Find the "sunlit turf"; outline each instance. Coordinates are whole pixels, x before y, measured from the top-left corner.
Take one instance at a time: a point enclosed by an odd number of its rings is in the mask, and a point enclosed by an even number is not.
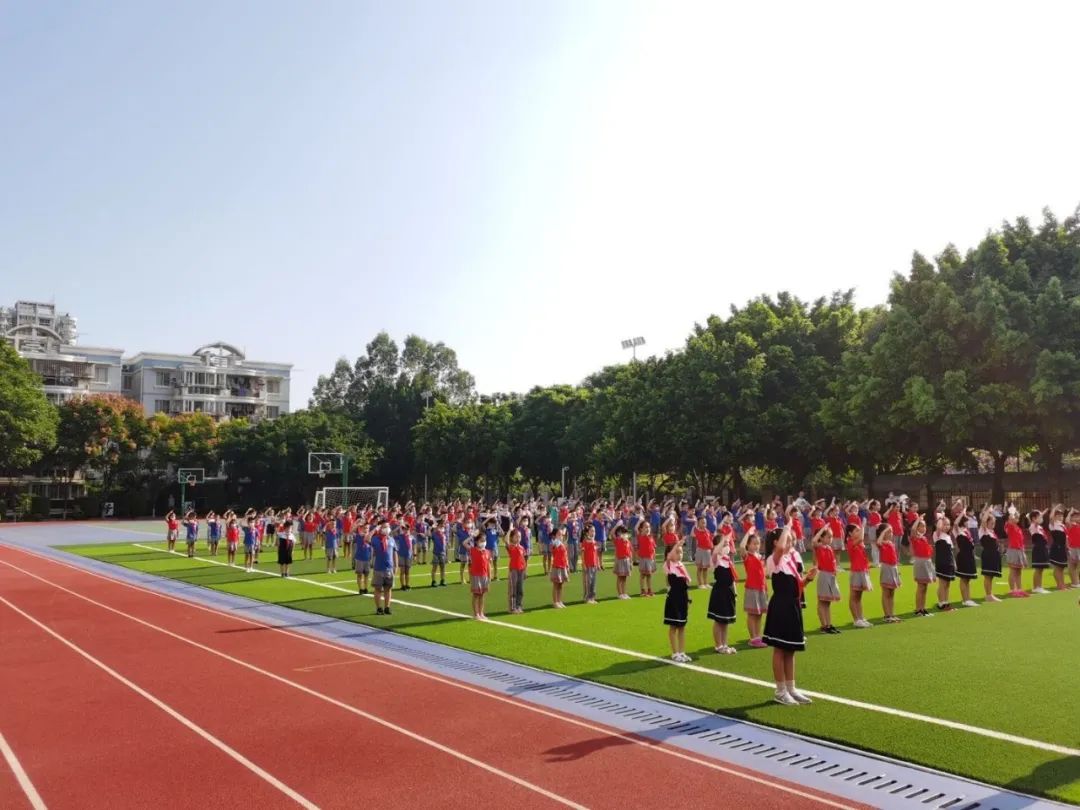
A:
[[[781,707],[771,702],[771,689],[551,637],[434,611],[469,612],[469,596],[456,563],[447,567],[447,586],[432,588],[429,567],[413,566],[411,591],[399,592],[392,617],[375,616],[372,601],[355,595],[355,578],[343,559],[338,574],[327,574],[320,550],[314,560],[294,563],[292,579],[248,573],[209,562],[203,540],[195,560],[164,554],[164,544],[148,536],[143,549],[130,543],[69,547],[65,550],[132,568],[252,598],[387,629],[645,693],[769,725],[835,741],[1030,793],[1080,804],[1080,758],[819,699],[808,707]],[[914,586],[908,569],[896,601],[904,623],[852,629],[845,601],[833,606],[833,620],[844,632],[838,636],[820,635],[812,600],[805,614],[809,650],[797,658],[799,685],[818,692],[953,721],[1075,749],[1080,748],[1080,724],[1074,696],[1080,677],[1080,612],[1075,591],[982,605],[928,618],[912,618]],[[633,600],[617,600],[610,570],[599,577],[600,605],[581,605],[581,578],[573,578],[564,591],[565,610],[552,610],[550,584],[534,566],[526,583],[525,615],[508,615],[504,581],[493,581],[487,604],[487,615],[498,622],[535,628],[650,656],[668,656],[666,629],[662,625],[663,596],[639,599],[636,574],[630,578]],[[696,665],[771,682],[770,651],[748,649],[745,620],[732,627],[731,638],[741,651],[733,657],[712,652],[711,622],[705,618],[709,591],[694,591],[686,645]],[[879,591],[864,595],[867,617],[874,622],[882,616]],[[273,552],[262,554],[260,568],[277,572]],[[981,579],[972,590],[981,595]],[[225,562],[223,549],[214,562]]]

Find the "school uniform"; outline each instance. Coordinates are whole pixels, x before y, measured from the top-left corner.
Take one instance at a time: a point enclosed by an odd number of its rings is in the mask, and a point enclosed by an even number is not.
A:
[[[878,544],[880,562],[879,575],[880,586],[884,589],[895,590],[901,586],[898,551],[893,541],[886,541]]]
[[[487,592],[490,582],[490,557],[486,547],[475,545],[469,549],[470,565],[470,580],[471,590],[474,595],[481,595]]]
[[[293,561],[293,537],[291,532],[286,531],[277,536],[277,561],[279,565],[290,565]]]
[[[371,570],[371,564],[373,549],[371,543],[361,534],[357,534],[354,545],[353,554],[353,563],[354,571],[358,574],[368,574]]]
[[[865,547],[862,541],[856,542],[850,541],[846,543],[850,564],[850,577],[849,582],[851,590],[860,591],[873,591],[869,571],[869,565]]]
[[[554,583],[559,584],[567,582],[568,578],[568,551],[566,546],[561,540],[552,543],[552,557],[551,566],[549,574],[550,580]]]
[[[1005,560],[1007,565],[1011,568],[1023,568],[1027,567],[1027,560],[1023,533],[1018,524],[1005,522],[1004,529],[1008,545]]]
[[[1080,563],[1080,524],[1070,524],[1066,530],[1068,558],[1069,562]]]
[[[670,626],[684,627],[688,620],[689,596],[688,588],[690,579],[682,562],[665,562],[665,569],[667,573],[668,587],[664,608],[663,624]]]
[[[615,557],[613,569],[614,575],[620,577],[629,576],[632,570],[633,565],[631,541],[628,536],[623,535],[621,536],[617,535],[614,539],[614,545]]]
[[[334,559],[337,557],[338,537],[336,530],[326,530],[324,537],[324,541],[325,555],[327,559]]]
[[[770,578],[772,594],[767,607],[767,615],[763,631],[762,639],[769,646],[790,651],[804,651],[806,646],[802,610],[800,605],[803,588],[803,582],[794,554],[790,552],[781,557],[778,564],[771,555],[765,562],[765,575]]]
[[[955,538],[956,547],[955,572],[957,577],[966,580],[973,580],[977,578],[975,551],[975,544],[970,534],[965,528]]]
[[[1033,526],[1030,528],[1031,542],[1031,567],[1034,569],[1045,569],[1050,567],[1048,543],[1044,529],[1040,526]]]
[[[640,574],[653,574],[656,570],[656,563],[655,559],[656,545],[655,539],[652,535],[638,534],[637,539],[638,565]]]
[[[744,587],[744,612],[750,615],[764,615],[768,608],[768,596],[765,583],[765,563],[759,555],[750,552],[744,560],[744,566],[746,573],[746,579]]]
[[[815,562],[818,568],[817,585],[817,597],[818,601],[832,602],[841,600],[841,596],[837,582],[837,565],[834,551],[830,545],[820,544],[814,547]]]
[[[508,592],[511,610],[523,609],[523,593],[527,562],[527,556],[524,548],[520,545],[508,544],[509,568]]]
[[[599,543],[594,539],[586,539],[581,542],[583,573],[583,589],[585,601],[596,600],[596,579],[599,568]]]
[[[953,537],[948,534],[936,533],[934,540],[934,559],[935,571],[938,578],[950,581],[956,578],[956,567],[954,554]]]
[[[1050,536],[1051,540],[1048,555],[1050,564],[1055,567],[1060,568],[1067,568],[1068,562],[1067,535],[1063,524],[1056,524],[1050,527]]]
[[[984,577],[1000,577],[1002,573],[1002,557],[997,536],[994,532],[984,531],[980,537],[981,552],[980,557],[980,564],[981,572]]]
[[[713,535],[706,530],[702,529],[694,529],[693,533],[694,545],[695,549],[694,556],[695,565],[704,568],[711,566],[711,558],[713,547]]]
[[[936,581],[936,572],[934,564],[934,545],[924,536],[912,536],[910,540],[913,556],[913,574],[916,582],[925,584]]]
[[[736,604],[737,594],[736,587],[737,575],[734,568],[734,564],[730,556],[724,555],[719,560],[714,570],[714,582],[712,586],[708,608],[707,617],[720,624],[730,624],[736,621]]]

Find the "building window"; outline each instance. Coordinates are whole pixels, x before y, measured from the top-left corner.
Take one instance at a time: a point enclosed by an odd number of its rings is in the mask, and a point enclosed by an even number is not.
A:
[[[267,417],[273,419],[278,417],[281,409],[277,406],[267,406],[266,413]]]
[[[156,371],[156,385],[159,387],[167,387],[171,385],[171,373],[168,371]]]
[[[169,412],[170,408],[170,400],[165,400],[159,399],[155,401],[154,413],[165,413]]]
[[[108,383],[109,379],[109,367],[102,365],[95,365],[95,382],[100,383]]]
[[[266,389],[268,394],[279,394],[280,392],[281,381],[276,379],[271,379],[267,381],[267,385]]]
[[[132,388],[132,374],[126,373],[122,375],[122,391],[130,391]]]

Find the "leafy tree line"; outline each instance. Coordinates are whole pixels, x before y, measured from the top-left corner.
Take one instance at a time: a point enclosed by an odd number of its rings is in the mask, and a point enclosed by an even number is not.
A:
[[[1062,222],[1046,210],[1038,227],[1022,217],[993,231],[965,255],[950,245],[931,261],[916,252],[908,274],[894,276],[886,306],[859,309],[848,291],[807,303],[787,293],[760,297],[695,327],[684,347],[663,357],[603,369],[576,386],[553,386],[491,400],[439,401],[414,425],[412,452],[447,493],[457,488],[503,493],[518,485],[557,484],[564,464],[592,492],[605,492],[636,472],[648,486],[693,487],[697,492],[745,491],[747,475],[792,492],[810,482],[871,484],[879,474],[992,469],[994,499],[1003,500],[1005,461],[1023,450],[1050,473],[1059,498],[1063,459],[1080,446],[1080,209]]]
[[[0,475],[29,471],[65,477],[82,468],[101,497],[133,499],[128,512],[147,511],[175,486],[165,473],[178,465],[225,471],[227,478],[213,497],[227,503],[295,504],[309,499],[319,482],[307,475],[307,452],[338,449],[351,455],[351,483],[388,485],[396,497],[421,496],[426,478],[434,495],[473,493],[490,496],[544,487],[557,492],[563,470],[580,490],[600,493],[627,485],[634,474],[641,488],[708,493],[753,489],[766,483],[788,492],[815,483],[829,487],[869,485],[882,473],[992,469],[995,499],[1002,499],[1005,461],[1023,451],[1058,481],[1068,456],[1080,449],[1080,209],[1061,222],[1046,210],[1041,223],[1006,222],[964,254],[951,245],[931,260],[916,252],[907,273],[894,275],[886,304],[859,309],[849,290],[807,302],[787,293],[759,297],[695,326],[680,351],[599,370],[580,383],[481,396],[451,348],[410,334],[400,347],[385,333],[377,334],[353,362],[342,357],[328,376],[320,376],[307,409],[253,425],[241,420],[217,424],[205,414],[144,417],[138,405],[121,397],[93,396],[49,406],[27,364],[7,345],[0,345]]]

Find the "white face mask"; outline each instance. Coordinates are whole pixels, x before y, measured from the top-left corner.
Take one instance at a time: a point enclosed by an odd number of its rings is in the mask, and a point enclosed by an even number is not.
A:
[[[390,527],[386,526],[385,526],[380,529],[382,535],[389,535],[390,533]]]

